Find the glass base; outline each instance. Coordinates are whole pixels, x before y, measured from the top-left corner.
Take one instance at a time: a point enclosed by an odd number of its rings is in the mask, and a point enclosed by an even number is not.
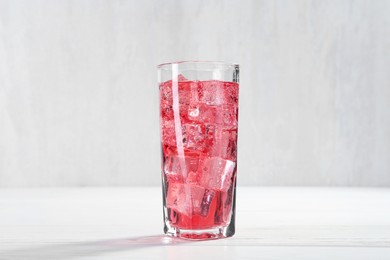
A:
[[[177,237],[179,238],[193,240],[205,240],[216,239],[227,238],[233,236],[235,232],[234,229],[234,225],[232,225],[221,227],[217,227],[209,229],[199,229],[193,230],[183,229],[175,227],[167,227],[170,225],[165,225],[164,230],[165,234],[169,236]]]

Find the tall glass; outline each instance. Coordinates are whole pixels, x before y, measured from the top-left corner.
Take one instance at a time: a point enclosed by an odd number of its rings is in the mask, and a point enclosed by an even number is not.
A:
[[[191,61],[167,63],[158,66],[158,80],[159,86],[162,165],[164,232],[172,236],[190,239],[207,239],[229,237],[235,234],[235,210],[237,155],[238,112],[239,82],[239,65],[216,62]]]

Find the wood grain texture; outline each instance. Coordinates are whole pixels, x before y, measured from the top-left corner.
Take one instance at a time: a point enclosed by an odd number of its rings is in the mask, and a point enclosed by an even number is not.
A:
[[[210,241],[196,242],[169,238],[162,235],[161,189],[153,187],[147,188],[88,188],[0,189],[0,260],[103,259],[177,259],[181,258],[192,259],[348,259],[390,259],[390,189],[346,188],[253,188],[246,187],[238,189],[236,234],[233,238]]]
[[[176,60],[221,60],[241,63],[239,149],[239,183],[246,185],[315,185],[390,186],[390,52],[390,2],[385,0],[369,1],[360,0],[324,1],[189,1],[120,1],[0,0],[0,187],[155,185],[160,183],[160,158],[158,122],[158,95],[156,81],[156,64]]]

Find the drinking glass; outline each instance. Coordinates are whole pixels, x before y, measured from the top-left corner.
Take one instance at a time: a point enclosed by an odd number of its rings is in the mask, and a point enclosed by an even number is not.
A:
[[[160,110],[162,169],[164,232],[169,235],[182,238],[193,239],[208,239],[229,237],[235,234],[235,209],[236,187],[237,156],[238,112],[239,82],[239,65],[219,62],[190,61],[186,62],[175,62],[158,65],[158,75]]]

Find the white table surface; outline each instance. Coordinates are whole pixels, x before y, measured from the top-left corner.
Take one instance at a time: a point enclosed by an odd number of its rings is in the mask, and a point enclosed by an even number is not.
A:
[[[257,259],[371,259],[390,259],[390,189],[380,188],[296,188],[274,187],[265,188],[239,187],[237,197],[237,211],[236,234],[233,238],[217,240],[196,242],[169,238],[162,235],[161,188],[129,188],[69,188],[63,189],[53,188],[31,189],[0,189],[0,259],[41,260],[82,259]]]

